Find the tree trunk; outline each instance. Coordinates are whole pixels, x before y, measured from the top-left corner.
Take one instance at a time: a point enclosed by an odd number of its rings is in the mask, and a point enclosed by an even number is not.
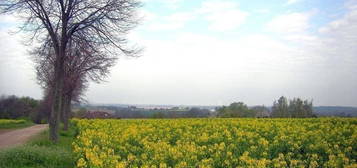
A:
[[[64,67],[64,62],[63,64],[64,58],[64,52],[60,51],[59,51],[56,57],[55,70],[55,85],[53,90],[54,102],[53,101],[50,117],[49,126],[50,130],[49,139],[53,142],[57,143],[59,137],[58,133],[60,120],[60,114],[62,110],[62,101],[63,91]]]
[[[62,103],[62,96],[60,86],[61,88],[61,84],[58,84],[62,81],[58,79],[58,83],[54,89],[54,100],[55,100],[52,106],[50,117],[49,125],[50,131],[49,137],[51,141],[56,142],[58,141],[58,132],[60,120],[60,115]]]
[[[60,116],[61,122],[65,125],[66,108],[67,98],[66,94],[65,93],[62,97],[62,104]],[[66,92],[66,90],[63,91]],[[64,131],[64,128],[63,129]]]
[[[64,119],[63,122],[64,125],[63,130],[67,131],[69,127],[69,122],[71,110],[71,96],[67,96],[69,97],[66,97],[65,101],[64,105],[65,104],[64,108],[63,119]]]

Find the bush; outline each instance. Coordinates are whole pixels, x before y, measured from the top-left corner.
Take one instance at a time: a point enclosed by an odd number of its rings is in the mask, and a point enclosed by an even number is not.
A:
[[[36,123],[40,123],[42,119],[46,119],[48,114],[43,114],[42,110],[41,112],[40,109],[40,101],[29,97],[17,97],[13,95],[14,96],[0,96],[0,118],[7,119],[26,119],[31,120]]]

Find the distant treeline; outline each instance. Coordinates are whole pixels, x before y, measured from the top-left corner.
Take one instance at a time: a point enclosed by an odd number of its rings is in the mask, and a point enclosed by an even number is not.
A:
[[[313,108],[312,101],[304,100],[299,99],[301,98],[296,98],[289,100],[283,96],[278,99],[278,101],[274,101],[272,108],[270,109],[264,106],[255,106],[250,108],[242,102],[233,103],[228,106],[224,106],[217,109],[217,117],[257,117],[259,118],[264,117],[287,118],[296,118],[317,117],[313,113]]]
[[[80,117],[86,116],[86,111],[107,112],[111,118],[196,118],[219,117],[245,117],[266,118],[270,117],[283,118],[294,118],[317,117],[325,117],[329,116],[334,117],[357,117],[357,108],[355,107],[322,106],[314,107],[312,101],[307,100],[303,100],[300,98],[294,98],[290,100],[283,96],[273,102],[272,106],[266,106],[262,105],[256,106],[248,106],[242,102],[236,102],[232,103],[228,106],[215,107],[213,106],[205,106],[183,107],[168,106],[160,105],[166,108],[159,108],[149,109],[126,105],[79,105],[75,106],[76,111],[75,116]]]
[[[266,118],[270,117],[293,118],[316,117],[324,117],[328,116],[341,117],[357,117],[357,108],[353,107],[323,106],[313,107],[312,101],[307,100],[303,100],[299,98],[294,98],[290,100],[282,96],[276,101],[274,101],[272,106],[248,106],[242,102],[236,102],[232,103],[228,106],[214,107],[210,106],[192,107],[171,107],[165,106],[165,108],[141,108],[134,106],[108,106],[74,105],[74,108],[72,116],[82,118],[154,118],[196,118],[219,117],[228,117],[232,118],[239,117],[247,117]],[[31,120],[36,123],[45,123],[48,119],[50,108],[48,103],[28,97],[6,96],[0,96],[0,118],[15,119],[23,118]]]
[[[303,100],[299,98],[295,98],[291,100],[289,100],[285,97],[283,96],[278,99],[278,101],[274,101],[272,108],[271,118],[272,117],[292,118],[299,118],[316,117],[316,116],[313,112],[313,105],[312,101],[307,100]]]
[[[12,95],[10,96],[1,96],[0,99],[0,118],[5,119],[20,119],[18,118],[31,120],[36,123],[46,122],[48,115],[48,111],[41,106],[41,101],[34,99],[30,97],[19,97]]]
[[[82,109],[86,109],[88,112],[93,111],[100,111],[111,114],[113,118],[199,118],[212,117],[214,116],[212,112],[208,109],[196,108],[197,107],[189,108],[185,108],[181,109],[177,108],[166,109],[168,108],[163,109],[159,108],[155,109],[150,109],[138,108],[134,106],[127,107],[107,106],[98,106],[90,107],[86,106],[88,107],[83,107],[77,110],[78,112],[82,113],[82,116],[86,116],[85,112],[84,114]]]
[[[110,117],[117,118],[195,118],[218,117],[234,118],[237,117],[266,118],[270,117],[293,118],[316,117],[313,113],[313,106],[312,101],[304,100],[297,98],[290,100],[282,96],[278,100],[274,102],[272,107],[267,107],[263,105],[259,106],[248,107],[245,103],[241,102],[236,102],[232,103],[228,106],[216,107],[215,109],[211,109],[195,107],[187,107],[155,108],[153,109],[139,108],[135,106],[129,106],[125,107],[119,106],[87,106],[86,109],[93,112],[89,115],[84,113],[80,116],[88,116],[92,117],[96,115],[99,116],[104,116],[97,112],[102,111],[111,115]]]
[[[250,108],[244,103],[242,102],[235,102],[233,103],[232,103],[228,106],[224,106],[216,109],[216,116],[219,117],[229,118],[244,117],[269,117],[270,113],[269,109],[264,106],[257,106]]]

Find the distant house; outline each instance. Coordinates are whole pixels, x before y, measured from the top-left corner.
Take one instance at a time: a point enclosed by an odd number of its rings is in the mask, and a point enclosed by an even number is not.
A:
[[[102,111],[87,111],[84,116],[83,118],[92,119],[98,118],[102,119],[109,118],[114,118],[114,116],[110,113]]]

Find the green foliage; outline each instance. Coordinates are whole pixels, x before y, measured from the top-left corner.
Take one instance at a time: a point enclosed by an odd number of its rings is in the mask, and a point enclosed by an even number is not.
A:
[[[165,118],[165,114],[161,112],[156,112],[152,114],[152,118]]]
[[[290,100],[289,107],[289,112],[291,116],[291,117],[295,118],[298,117],[302,118],[307,117],[312,117],[312,102],[310,102],[307,100],[304,101],[299,98],[295,98],[292,100]]]
[[[220,108],[217,110],[218,112],[217,116],[220,117],[227,117],[231,118],[238,117],[255,117],[256,111],[249,109],[247,105],[242,102],[236,102],[231,104],[227,107],[228,106],[224,106]]]
[[[208,117],[210,115],[210,111],[206,109],[202,109],[195,107],[192,108],[185,113],[185,116],[191,118],[201,118]]]
[[[262,118],[266,118],[270,116],[270,112],[269,108],[268,108],[263,105],[259,106],[255,106],[250,109],[253,110],[255,113],[255,117]]]
[[[34,99],[29,97],[25,97],[7,96],[1,96],[0,99],[0,118],[9,119],[18,119],[23,118],[30,119],[34,121],[38,114],[38,110],[40,105],[40,101]]]
[[[67,132],[61,131],[60,136],[59,143],[55,144],[48,139],[48,130],[41,134],[26,145],[13,148],[7,149],[0,151],[0,168],[66,168],[75,167],[75,163],[71,145],[73,141],[75,135],[75,131],[73,127],[71,127]]]
[[[313,117],[313,106],[312,101],[304,100],[303,100],[299,98],[295,98],[289,101],[283,96],[279,98],[279,100],[277,102],[275,101],[272,108],[272,117],[278,117],[285,118],[289,117],[296,118],[300,118]]]
[[[275,101],[274,101],[272,109],[272,113],[271,116],[274,117],[290,117],[289,113],[288,112],[289,107],[287,98],[283,96],[279,98],[277,102]]]

